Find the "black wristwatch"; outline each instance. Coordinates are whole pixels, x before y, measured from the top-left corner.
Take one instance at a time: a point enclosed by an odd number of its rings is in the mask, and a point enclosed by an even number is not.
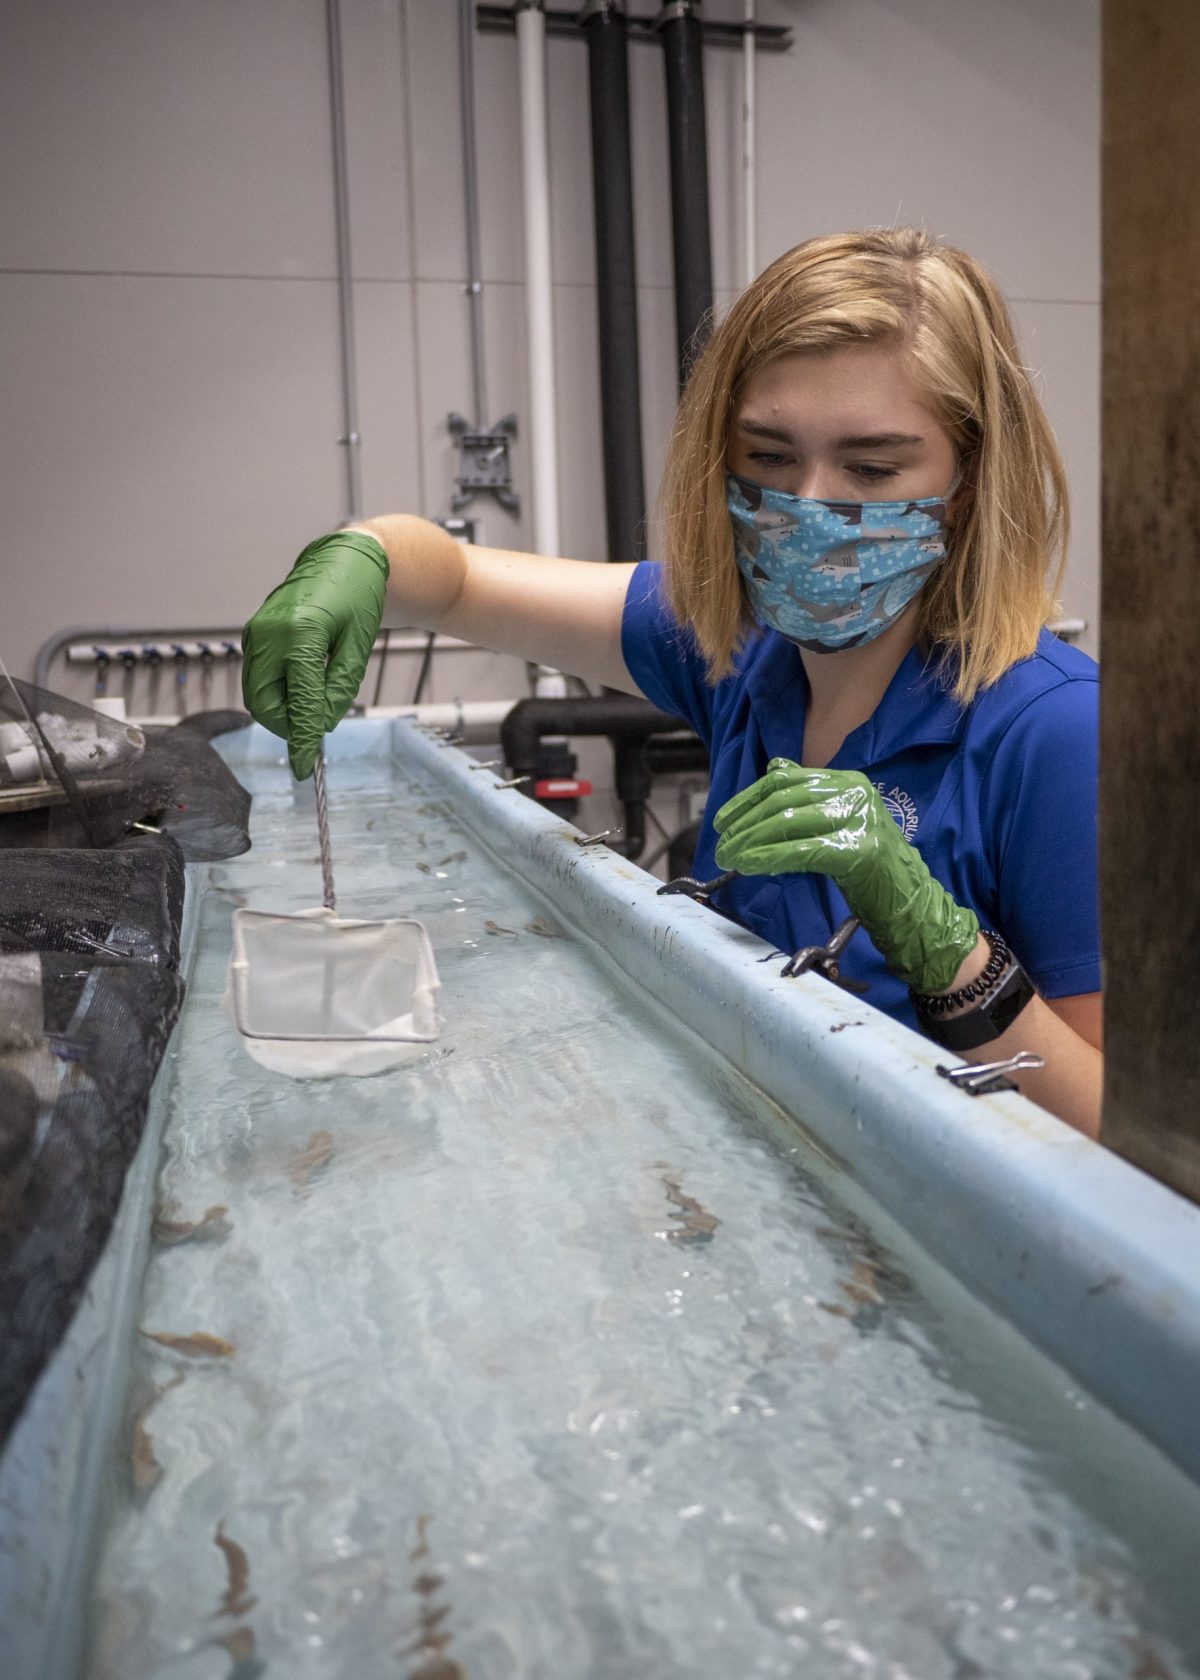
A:
[[[944,994],[909,993],[922,1030],[938,1044],[953,1051],[971,1050],[998,1038],[1034,997],[1034,986],[1002,936],[983,930],[991,952],[987,965],[978,978],[963,988]]]

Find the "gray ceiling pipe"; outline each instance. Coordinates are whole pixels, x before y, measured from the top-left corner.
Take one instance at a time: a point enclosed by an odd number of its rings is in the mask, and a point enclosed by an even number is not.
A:
[[[655,20],[663,43],[666,79],[677,339],[681,386],[708,333],[713,305],[713,292],[703,68],[703,35],[700,0],[669,0]]]
[[[598,297],[602,423],[608,558],[619,562],[645,557],[645,493],[643,473],[632,176],[625,5],[622,0],[589,0],[579,15],[588,47]]]

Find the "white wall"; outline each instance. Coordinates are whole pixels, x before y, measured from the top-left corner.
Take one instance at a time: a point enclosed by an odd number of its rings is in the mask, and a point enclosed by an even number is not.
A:
[[[305,542],[345,517],[324,0],[4,0],[0,18],[0,526],[3,587],[0,656],[27,674],[39,643],[66,624],[235,627],[251,612]],[[759,56],[759,263],[808,235],[858,225],[915,220],[981,256],[1006,287],[1069,463],[1076,525],[1065,608],[1088,619],[1094,652],[1098,596],[1099,2],[1091,0],[760,0],[759,18],[794,28],[790,53]],[[470,406],[455,0],[342,0],[364,488],[367,511],[447,512],[454,464],[444,415]],[[582,39],[549,40],[563,549],[581,557],[605,553],[585,48]],[[488,390],[493,413],[526,412],[515,44],[513,36],[476,35]],[[655,485],[675,394],[665,107],[658,46],[630,43],[647,485]],[[727,303],[739,270],[740,54],[714,46],[706,56],[716,286]],[[437,671],[433,696],[524,690],[521,667],[475,654]],[[528,525],[479,498],[483,541],[523,547]],[[390,677],[384,700],[407,698],[412,664]],[[708,16],[740,18],[742,0],[709,0]],[[528,490],[520,441],[514,455],[518,488]],[[631,12],[652,15],[658,0],[633,0]]]

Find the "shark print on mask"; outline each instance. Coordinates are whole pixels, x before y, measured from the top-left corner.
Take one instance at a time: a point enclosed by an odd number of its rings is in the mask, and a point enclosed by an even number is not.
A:
[[[905,501],[852,503],[819,501],[774,491],[731,474],[727,476],[727,504],[733,526],[736,558],[756,618],[810,651],[832,651],[872,640],[900,616],[946,553],[946,503],[954,487],[944,496]]]

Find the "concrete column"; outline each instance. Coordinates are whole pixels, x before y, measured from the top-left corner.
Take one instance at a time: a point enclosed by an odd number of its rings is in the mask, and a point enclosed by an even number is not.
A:
[[[1103,15],[1103,458],[1101,871],[1105,969],[1106,1078],[1102,1140],[1143,1168],[1200,1201],[1200,21],[1195,0],[1105,0]]]

